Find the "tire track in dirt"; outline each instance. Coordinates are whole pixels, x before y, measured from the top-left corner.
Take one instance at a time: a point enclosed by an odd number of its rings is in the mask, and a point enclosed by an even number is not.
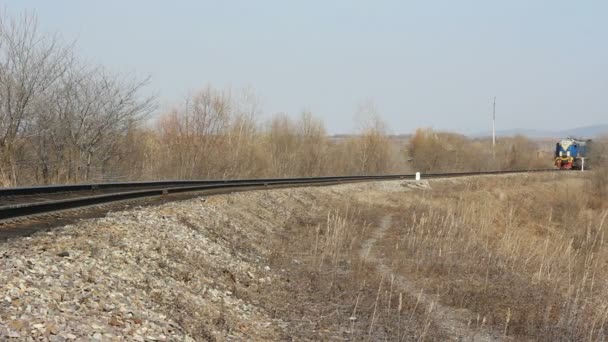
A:
[[[457,341],[471,341],[480,342],[501,341],[501,338],[485,327],[473,328],[469,325],[474,315],[469,311],[465,309],[458,309],[443,305],[433,296],[425,293],[412,282],[402,275],[394,273],[381,257],[372,252],[375,244],[384,236],[391,225],[392,221],[392,216],[388,215],[383,217],[378,228],[373,231],[372,236],[363,243],[360,252],[361,258],[375,264],[378,271],[387,279],[392,276],[394,277],[394,282],[405,294],[418,299],[418,305],[423,305],[427,307],[430,312],[429,314],[434,323],[448,336]]]

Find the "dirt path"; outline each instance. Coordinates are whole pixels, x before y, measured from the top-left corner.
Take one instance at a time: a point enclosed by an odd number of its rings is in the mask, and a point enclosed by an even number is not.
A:
[[[444,333],[452,338],[456,341],[499,341],[502,339],[497,336],[484,327],[475,327],[470,325],[469,322],[475,321],[472,313],[465,309],[457,309],[447,306],[441,304],[435,296],[425,293],[412,282],[402,275],[393,273],[389,266],[386,264],[381,255],[377,255],[379,251],[373,253],[374,246],[378,240],[382,239],[392,223],[392,217],[388,215],[383,217],[379,226],[373,233],[371,237],[364,242],[360,251],[361,257],[377,265],[378,271],[387,278],[394,276],[394,283],[403,291],[410,296],[417,298],[419,305],[428,307],[430,311],[430,316],[434,323],[441,328]]]

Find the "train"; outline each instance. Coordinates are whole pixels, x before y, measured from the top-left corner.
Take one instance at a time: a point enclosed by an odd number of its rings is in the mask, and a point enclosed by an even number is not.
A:
[[[555,166],[561,169],[571,169],[582,170],[590,168],[588,157],[590,155],[593,143],[590,139],[585,140],[568,137],[557,142],[555,152]]]

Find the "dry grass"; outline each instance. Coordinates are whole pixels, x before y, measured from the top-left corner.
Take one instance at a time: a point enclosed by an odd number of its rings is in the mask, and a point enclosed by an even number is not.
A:
[[[605,245],[606,219],[608,211],[600,209],[590,210],[587,204],[591,196],[583,192],[585,180],[579,178],[532,182],[510,177],[497,180],[473,181],[468,191],[454,191],[448,186],[442,189],[438,187],[418,203],[406,206],[399,217],[399,224],[395,225],[385,241],[385,249],[391,251],[391,259],[396,261],[395,270],[416,279],[420,285],[439,295],[442,302],[456,308],[465,308],[478,315],[493,328],[517,339],[546,340],[601,340],[605,338],[605,325],[608,313],[608,291],[605,285],[608,278],[608,250]]]
[[[409,296],[395,286],[394,277],[386,277],[371,263],[367,262],[361,246],[379,223],[377,219],[387,214],[387,209],[359,203],[354,199],[346,200],[341,204],[333,198],[322,205],[333,209],[327,211],[300,213],[287,228],[284,237],[273,246],[275,253],[273,267],[285,269],[290,280],[288,288],[276,288],[269,299],[278,317],[295,323],[290,330],[290,337],[295,339],[326,340],[339,339],[374,341],[379,340],[415,340],[427,334],[434,325],[428,318],[427,307],[417,305],[416,298]]]
[[[417,190],[406,193],[374,191],[353,194],[319,204],[325,211],[299,213],[275,247],[274,266],[288,269],[293,280],[288,290],[273,293],[286,305],[276,311],[281,318],[306,320],[294,332],[295,336],[317,339],[344,338],[355,340],[442,340],[467,336],[483,336],[487,339],[526,340],[580,340],[593,341],[605,339],[608,314],[608,249],[606,245],[607,206],[590,206],[595,201],[593,193],[584,191],[590,182],[589,178],[574,174],[558,174],[521,177],[483,177],[432,182],[433,190]],[[392,217],[392,223],[384,234],[378,235],[378,228],[386,217]],[[365,247],[371,238],[375,243],[369,252],[374,258],[366,258]]]

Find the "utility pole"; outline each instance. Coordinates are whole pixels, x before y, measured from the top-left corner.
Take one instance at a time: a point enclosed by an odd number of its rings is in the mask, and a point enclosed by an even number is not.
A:
[[[496,143],[495,132],[496,108],[496,96],[494,97],[493,106],[493,111],[492,130],[492,138],[493,148],[494,148]]]
[[[493,103],[493,108],[492,127],[492,149],[493,159],[495,159],[495,149],[496,141],[495,132],[496,106],[496,96],[494,96]]]

